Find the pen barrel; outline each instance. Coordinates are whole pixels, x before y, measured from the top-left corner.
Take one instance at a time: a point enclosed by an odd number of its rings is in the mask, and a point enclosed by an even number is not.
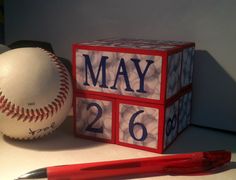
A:
[[[117,178],[121,179],[127,177],[138,177],[156,175],[161,175],[168,174],[179,175],[195,173],[201,173],[207,171],[220,165],[220,166],[230,161],[231,153],[227,151],[219,151],[205,154],[203,152],[195,153],[178,155],[166,156],[155,157],[149,158],[143,158],[128,160],[123,160],[102,162],[81,164],[73,165],[50,167],[47,169],[48,179],[51,180],[89,180],[93,180]],[[215,163],[220,162],[222,163]]]
[[[113,178],[117,178],[122,179],[122,177],[127,177],[127,176],[131,177],[133,176],[137,177],[149,174],[151,174],[155,173],[155,175],[159,175],[163,174],[162,167],[156,167],[149,166],[147,167],[135,167],[137,168],[131,167],[116,169],[103,169],[99,170],[95,169],[83,170],[79,167],[75,167],[71,168],[71,167],[64,168],[60,167],[59,169],[57,168],[49,169],[48,172],[48,180],[99,180],[103,180]],[[75,169],[79,168],[78,169],[78,170]]]

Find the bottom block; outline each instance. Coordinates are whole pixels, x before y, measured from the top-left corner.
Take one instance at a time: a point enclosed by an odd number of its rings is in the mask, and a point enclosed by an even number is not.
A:
[[[86,94],[75,97],[75,104],[74,108],[75,118],[75,132],[78,136],[111,143],[114,143],[125,146],[154,152],[161,153],[163,152],[190,123],[192,93],[190,90],[166,106],[162,105],[142,102],[124,100],[104,97],[97,95]]]
[[[165,122],[164,149],[166,149],[177,137],[182,131],[190,125],[191,115],[191,107],[192,95],[192,91],[190,91],[184,94],[172,104],[166,108],[165,115]]]
[[[103,140],[109,142],[114,142],[114,135],[113,135],[115,131],[113,123],[115,121],[113,120],[114,114],[114,103],[112,99],[106,98],[102,98],[98,96],[94,97],[95,96],[90,96],[89,98],[81,97],[76,97],[76,107],[74,113],[75,111],[75,131],[76,135],[83,137],[84,137]]]
[[[119,113],[116,127],[117,131],[116,137],[117,137],[116,141],[118,144],[136,148],[141,149],[157,152],[161,152],[162,151],[160,139],[161,132],[163,128],[161,126],[161,119],[163,119],[163,113],[164,111],[163,106],[155,105],[151,105],[151,106],[147,104],[137,103],[126,101],[119,101]]]

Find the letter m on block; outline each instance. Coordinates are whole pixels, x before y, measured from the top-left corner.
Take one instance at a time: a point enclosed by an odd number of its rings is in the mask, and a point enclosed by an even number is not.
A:
[[[85,62],[84,66],[85,68],[85,80],[83,84],[87,86],[91,86],[90,85],[88,81],[88,75],[90,75],[92,82],[93,86],[96,86],[99,78],[100,72],[101,71],[102,75],[101,73],[102,79],[101,84],[99,84],[99,87],[105,88],[109,88],[108,87],[106,84],[106,60],[109,58],[106,56],[102,56],[100,62],[98,69],[96,73],[96,76],[93,70],[93,67],[91,63],[91,59],[90,59],[89,55],[83,54]]]

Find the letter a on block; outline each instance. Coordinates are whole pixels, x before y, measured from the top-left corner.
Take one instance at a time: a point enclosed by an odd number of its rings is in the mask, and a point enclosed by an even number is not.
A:
[[[114,83],[115,84],[111,87],[109,88],[113,89],[117,89],[116,86],[118,78],[120,75],[123,75],[125,83],[126,83],[126,89],[124,90],[129,91],[134,91],[131,87],[129,81],[128,74],[126,68],[124,59],[122,58],[120,61],[120,62],[117,72],[116,77]]]
[[[103,88],[108,88],[108,86],[106,84],[106,60],[109,58],[106,56],[102,56],[101,59],[98,70],[95,78],[95,73],[94,73],[90,58],[88,55],[84,54],[83,55],[85,59],[85,82],[83,84],[87,86],[91,86],[90,85],[88,82],[88,71],[90,74],[91,79],[94,87],[95,86],[96,86],[99,76],[101,70],[102,68],[102,84],[98,85]]]

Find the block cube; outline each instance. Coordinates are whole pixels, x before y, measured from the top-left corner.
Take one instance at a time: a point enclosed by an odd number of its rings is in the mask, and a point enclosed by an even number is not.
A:
[[[193,56],[194,56],[194,43],[179,42],[173,41],[147,40],[133,39],[106,39],[80,43],[73,45],[73,63],[74,97],[75,132],[78,136],[122,145],[126,146],[155,152],[162,153],[190,123],[192,88]]]
[[[114,103],[112,99],[100,97],[93,96],[85,97],[81,96],[77,96],[76,99],[76,117],[80,120],[76,122],[76,131],[79,131],[81,136],[88,137],[99,138],[105,140],[103,141],[111,142],[115,141],[112,138],[115,131],[114,128],[115,127],[112,123],[116,122],[114,121],[112,116],[114,116]]]

